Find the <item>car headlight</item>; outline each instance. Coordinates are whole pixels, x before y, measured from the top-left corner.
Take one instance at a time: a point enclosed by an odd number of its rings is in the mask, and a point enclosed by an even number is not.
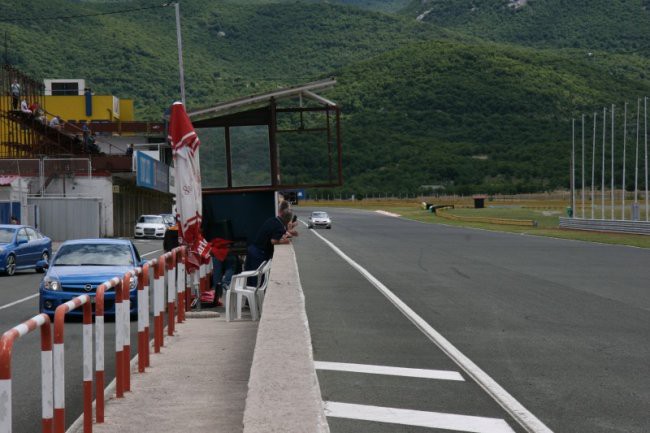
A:
[[[0,247],[0,254],[4,253],[5,249],[4,247]]]
[[[50,290],[55,291],[61,290],[61,285],[59,281],[55,279],[51,278],[45,278],[44,281],[44,287],[46,290]]]
[[[138,282],[137,276],[133,276],[130,281],[130,289],[132,290],[137,288]]]

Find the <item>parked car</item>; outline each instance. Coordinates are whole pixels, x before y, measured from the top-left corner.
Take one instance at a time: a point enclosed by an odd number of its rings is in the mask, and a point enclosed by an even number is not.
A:
[[[327,229],[331,229],[331,220],[327,213],[322,211],[313,211],[308,219],[308,228],[311,229],[317,227],[324,227]]]
[[[40,298],[39,303],[40,312],[52,315],[58,306],[82,294],[90,294],[93,304],[96,290],[99,285],[117,276],[121,276],[128,271],[143,264],[137,249],[129,239],[82,239],[63,242],[49,264],[43,262],[39,265],[48,269],[39,287]],[[131,315],[137,314],[137,278],[132,278],[130,287]],[[114,302],[116,293],[112,290],[105,293],[105,314],[111,315],[115,314]],[[83,315],[82,309],[69,313],[75,315]]]
[[[48,262],[51,252],[52,242],[50,238],[42,234],[37,230],[30,226],[9,224],[11,225],[0,225],[0,270],[10,276],[15,274],[16,270],[29,269],[34,269],[38,272],[43,272],[43,267],[36,264],[40,261]]]
[[[138,218],[135,228],[135,232],[134,234],[136,238],[150,237],[159,238],[163,238],[167,226],[162,216],[160,215],[143,215]]]
[[[163,218],[164,223],[168,226],[166,227],[170,227],[176,224],[176,221],[174,215],[170,214],[161,214],[161,215]]]

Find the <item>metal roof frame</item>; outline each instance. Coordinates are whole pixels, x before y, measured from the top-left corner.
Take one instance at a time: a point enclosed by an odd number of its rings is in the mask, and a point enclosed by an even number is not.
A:
[[[301,85],[281,89],[256,95],[252,95],[221,103],[212,107],[195,110],[188,113],[190,118],[207,114],[215,114],[256,104],[269,102],[275,100],[301,96],[315,100],[322,104],[335,107],[336,104],[314,93],[315,90],[326,90],[332,87],[336,84],[336,80],[332,78],[316,81]]]

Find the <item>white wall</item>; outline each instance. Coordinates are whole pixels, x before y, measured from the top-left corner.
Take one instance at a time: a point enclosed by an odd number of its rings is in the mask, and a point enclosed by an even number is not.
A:
[[[96,198],[100,199],[101,205],[100,236],[112,237],[114,235],[113,218],[113,202],[112,181],[112,177],[95,177],[91,178],[83,177],[66,178],[64,179],[54,179],[48,186],[45,192],[45,196],[63,196],[65,182],[65,196],[69,198],[79,197]],[[34,178],[33,181],[38,182],[38,178]]]

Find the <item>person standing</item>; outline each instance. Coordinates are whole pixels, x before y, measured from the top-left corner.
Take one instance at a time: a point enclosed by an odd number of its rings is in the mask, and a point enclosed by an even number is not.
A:
[[[12,98],[12,102],[13,110],[17,110],[19,105],[20,97],[21,87],[17,80],[15,79],[14,79],[10,87],[11,94]]]

